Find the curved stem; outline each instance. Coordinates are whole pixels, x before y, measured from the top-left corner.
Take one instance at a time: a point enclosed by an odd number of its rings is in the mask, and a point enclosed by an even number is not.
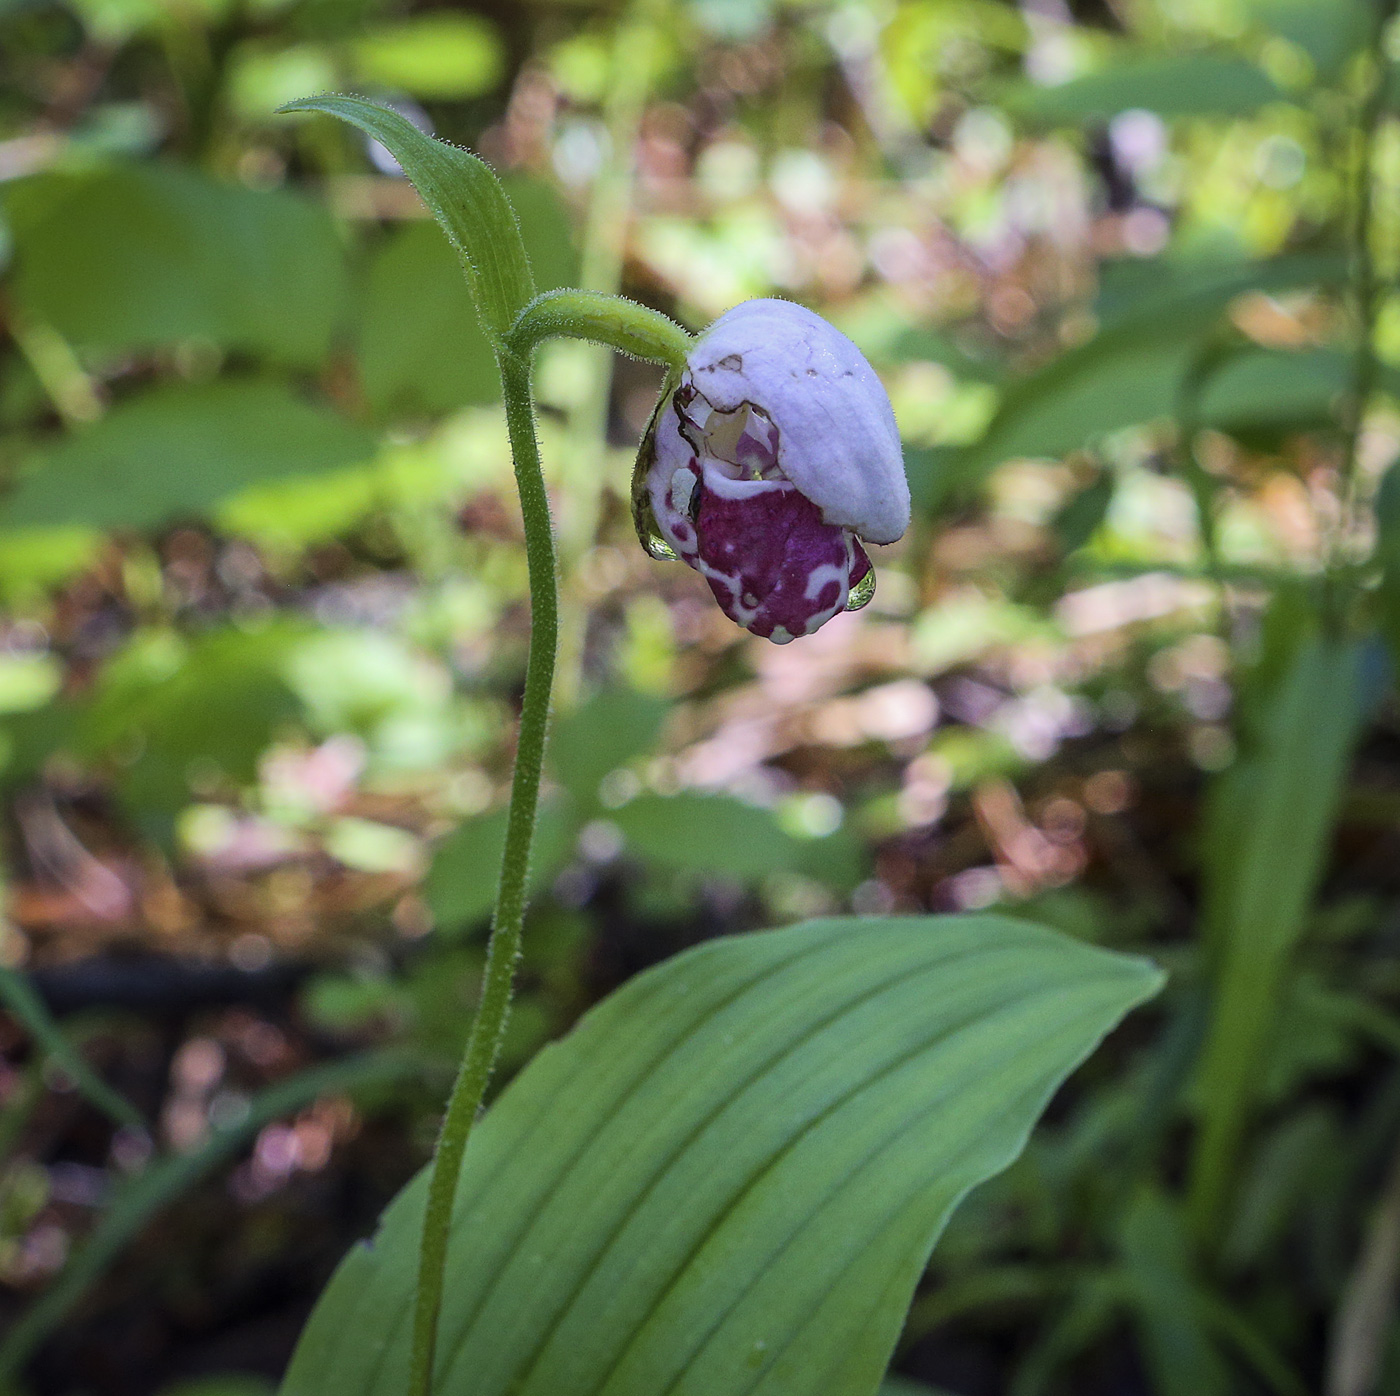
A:
[[[565,336],[603,344],[632,357],[657,362],[679,372],[695,342],[689,334],[667,316],[619,296],[574,289],[545,292],[526,305],[505,337],[506,349],[527,363],[536,346],[548,337]]]
[[[524,524],[531,606],[531,635],[504,851],[480,1000],[465,1054],[446,1109],[433,1161],[425,1213],[412,1337],[409,1396],[429,1396],[453,1207],[462,1160],[504,1036],[520,948],[531,843],[536,819],[558,638],[558,599],[555,546],[531,403],[529,351],[519,354],[506,347],[499,358],[508,428]]]

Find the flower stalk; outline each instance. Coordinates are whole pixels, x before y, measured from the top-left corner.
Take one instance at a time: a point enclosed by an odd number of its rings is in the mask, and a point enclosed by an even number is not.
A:
[[[408,1389],[410,1396],[430,1396],[452,1212],[463,1157],[504,1039],[520,950],[529,866],[547,736],[550,701],[558,643],[558,589],[555,545],[536,432],[530,386],[530,360],[504,349],[499,358],[509,438],[524,524],[530,598],[531,632],[504,851],[480,997],[463,1059],[445,1111],[431,1168],[418,1275]]]
[[[430,1396],[452,1214],[463,1159],[504,1039],[520,954],[531,848],[536,820],[559,638],[559,599],[556,546],[538,445],[531,390],[531,366],[535,349],[546,337],[565,336],[605,344],[623,353],[674,367],[685,360],[691,338],[669,318],[623,298],[569,289],[541,295],[527,305],[505,337],[498,356],[508,433],[524,527],[530,597],[531,631],[504,850],[480,996],[464,1056],[445,1111],[431,1167],[416,1289],[408,1396]]]

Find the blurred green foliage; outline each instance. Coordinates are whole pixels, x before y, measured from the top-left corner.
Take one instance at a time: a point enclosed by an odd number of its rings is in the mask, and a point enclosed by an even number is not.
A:
[[[628,533],[625,480],[656,384],[638,367],[557,345],[540,358],[541,435],[564,555],[566,645],[510,1069],[634,971],[710,935],[827,914],[997,908],[1162,960],[1172,986],[1073,1081],[1012,1171],[978,1189],[952,1222],[905,1328],[899,1377],[960,1395],[1400,1391],[1393,1283],[1400,1113],[1395,647],[1400,641],[1400,216],[1394,25],[1382,0],[1114,0],[1054,7],[981,0],[680,0],[489,7],[351,0],[12,0],[0,6],[0,742],[8,903],[0,959],[48,993],[121,954],[299,981],[289,1000],[248,1009],[293,1045],[263,1067],[242,1053],[239,1010],[185,1006],[155,1048],[142,1010],[0,1020],[0,1324],[49,1292],[82,1297],[62,1254],[101,1229],[68,1164],[120,1181],[140,1152],[44,1062],[80,1051],[107,1083],[137,1096],[167,1164],[202,1156],[178,1120],[218,1121],[319,1056],[389,1043],[412,1056],[412,1075],[357,1101],[321,1164],[268,1171],[286,1137],[244,1131],[231,1181],[197,1193],[212,1231],[189,1231],[189,1255],[129,1228],[70,1329],[31,1369],[35,1391],[70,1392],[128,1289],[154,1309],[170,1294],[263,1291],[301,1304],[364,1225],[315,1200],[327,1179],[387,1196],[421,1159],[477,991],[525,648],[524,565],[491,354],[455,253],[379,148],[325,117],[277,117],[279,104],[326,90],[366,92],[492,162],[520,216],[536,285],[621,289],[697,327],[745,294],[786,294],[826,312],[859,342],[891,388],[921,517],[881,559],[873,607],[781,652],[729,629],[694,575],[644,560]],[[221,1290],[200,1257],[314,1255],[318,1274]],[[200,1095],[181,1051],[214,1042],[226,1061]],[[128,1389],[143,1396],[187,1369],[165,1350]],[[408,1152],[355,1153],[380,1123]],[[1366,229],[1356,229],[1363,160],[1374,184]]]

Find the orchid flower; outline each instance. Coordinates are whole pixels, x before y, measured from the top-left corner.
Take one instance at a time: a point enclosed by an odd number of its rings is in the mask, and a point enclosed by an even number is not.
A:
[[[910,520],[910,499],[893,411],[879,378],[856,346],[820,316],[799,305],[774,298],[743,302],[716,320],[694,345],[678,378],[669,379],[640,450],[633,485],[634,516],[642,543],[655,558],[679,558],[704,576],[721,608],[738,624],[779,644],[812,633],[838,613],[864,606],[874,593],[874,571],[863,543],[890,543],[902,536]]]

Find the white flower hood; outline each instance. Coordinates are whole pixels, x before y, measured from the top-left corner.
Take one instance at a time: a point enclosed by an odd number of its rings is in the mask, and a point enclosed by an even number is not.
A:
[[[894,414],[882,383],[854,343],[817,314],[791,301],[756,299],[742,303],[719,318],[702,334],[687,362],[687,376],[713,408],[730,413],[746,402],[763,411],[778,430],[778,465],[788,480],[820,509],[824,521],[848,528],[866,541],[889,544],[903,535],[910,521],[910,498]]]

